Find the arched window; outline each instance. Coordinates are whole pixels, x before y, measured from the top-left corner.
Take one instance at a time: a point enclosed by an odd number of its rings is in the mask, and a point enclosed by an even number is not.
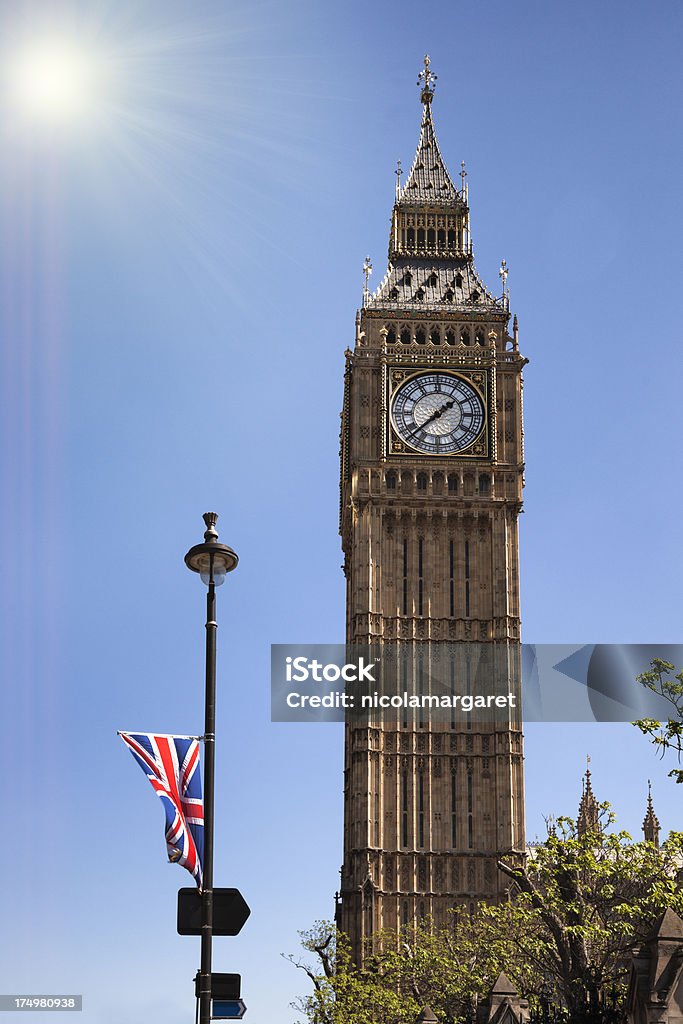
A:
[[[415,231],[413,227],[409,227],[407,230],[407,245],[410,247],[414,247],[415,243]]]
[[[470,345],[470,334],[468,329],[462,329],[460,337],[461,344],[466,345]]]
[[[438,244],[440,247],[445,246],[446,242],[446,233],[444,229],[439,229],[437,234]]]
[[[488,496],[490,493],[490,477],[485,474],[479,476],[479,492],[480,496]]]
[[[432,344],[436,345],[440,345],[441,341],[440,333],[438,329],[433,329],[430,334],[430,340]]]
[[[387,472],[385,477],[387,490],[395,490],[396,488],[397,476],[395,471],[391,470],[392,471]]]
[[[424,492],[427,490],[427,484],[428,482],[426,473],[419,473],[417,476],[417,490]]]
[[[455,248],[456,244],[456,233],[454,229],[450,229],[448,232],[448,246],[451,248]]]
[[[452,303],[454,298],[454,294],[452,290],[448,289],[445,294],[445,301],[451,303]]]
[[[429,279],[429,283],[431,287],[436,287],[438,283],[438,278],[436,274],[437,273],[432,273]]]
[[[434,494],[439,495],[443,493],[443,489],[444,477],[442,473],[436,472],[432,478],[432,485]]]
[[[404,282],[406,286],[410,286],[412,283],[412,274],[408,271],[407,271],[404,276]]]
[[[462,276],[459,272],[455,277],[455,286],[458,288],[462,288],[463,282],[463,278]]]
[[[411,340],[411,337],[409,329],[403,328],[400,334],[400,340],[402,344],[410,344]]]
[[[417,329],[415,332],[415,340],[417,344],[422,345],[426,344],[426,337],[424,329]]]
[[[477,345],[484,346],[485,344],[484,333],[482,330],[478,330],[475,335],[475,341]]]
[[[418,228],[417,235],[417,243],[418,247],[424,247],[425,243],[425,232],[423,228]]]
[[[434,228],[429,228],[427,232],[427,242],[429,247],[434,247],[436,240],[436,233]]]
[[[387,343],[392,344],[396,343],[396,333],[393,327],[388,329],[387,333],[386,338]]]
[[[471,294],[471,301],[475,303],[479,301],[480,295],[478,291],[474,290]]]
[[[451,329],[446,332],[445,340],[447,345],[455,345],[456,341],[455,334]]]
[[[458,490],[458,478],[456,474],[448,474],[448,494],[457,494]]]

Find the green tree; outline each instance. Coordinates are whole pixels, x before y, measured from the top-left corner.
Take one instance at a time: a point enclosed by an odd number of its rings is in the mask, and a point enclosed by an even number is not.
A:
[[[675,668],[673,664],[660,659],[652,659],[650,670],[638,675],[637,681],[666,700],[672,707],[672,716],[665,722],[652,719],[643,719],[632,723],[650,738],[663,758],[667,750],[674,750],[680,763],[683,750],[683,671],[675,674]],[[677,783],[683,783],[683,769],[672,769],[668,774],[675,778]]]
[[[362,970],[353,965],[348,939],[329,922],[319,921],[309,931],[299,932],[304,953],[303,958],[289,955],[285,958],[305,973],[311,982],[313,991],[292,1005],[309,1024],[402,1024],[418,1015],[419,1008],[410,995],[404,995],[400,990],[400,977],[395,971],[395,965],[391,956],[381,954],[369,958]],[[313,963],[306,954],[313,954]]]
[[[304,949],[315,958],[312,962],[288,958],[307,973],[314,989],[297,1007],[308,1024],[411,1024],[422,1006],[429,1004],[442,1024],[458,1024],[471,1018],[478,1000],[486,996],[501,970],[533,1004],[547,998],[565,1007],[572,1021],[603,1020],[599,1005],[600,993],[613,989],[622,999],[633,946],[644,938],[661,912],[668,907],[683,915],[683,897],[675,878],[683,857],[683,834],[672,834],[659,851],[650,843],[634,843],[626,832],[610,832],[611,817],[603,804],[605,826],[592,833],[579,834],[572,819],[560,818],[544,842],[535,847],[523,868],[501,861],[500,868],[511,880],[510,899],[497,905],[480,905],[472,917],[460,907],[444,929],[427,920],[420,928],[376,935],[362,970],[354,966],[346,938],[324,922],[302,936]]]
[[[668,907],[683,914],[683,896],[676,879],[683,857],[683,834],[673,833],[659,850],[647,842],[633,843],[628,833],[608,831],[613,819],[607,805],[602,805],[603,825],[594,832],[580,834],[573,819],[560,818],[544,843],[536,848],[522,870],[500,862],[500,866],[519,890],[509,904],[482,910],[500,927],[506,926],[512,935],[516,953],[507,972],[513,981],[519,962],[534,967],[533,976],[525,984],[526,995],[540,998],[542,985],[566,1007],[572,1019],[595,1016],[600,994],[613,988],[623,990],[628,974],[631,950],[651,929],[657,917]]]

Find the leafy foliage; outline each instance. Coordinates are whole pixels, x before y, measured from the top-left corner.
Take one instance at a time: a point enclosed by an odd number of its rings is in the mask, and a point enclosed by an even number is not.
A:
[[[481,904],[471,917],[463,907],[455,910],[446,928],[438,928],[428,920],[420,928],[376,935],[361,969],[353,963],[347,938],[322,921],[302,936],[303,948],[316,959],[311,963],[288,957],[309,976],[314,991],[296,1006],[307,1024],[406,1024],[415,1020],[425,1003],[432,1008],[442,1024],[457,1024],[472,1019],[478,1001],[487,995],[501,970],[537,1009],[546,1000],[565,1008],[571,1021],[601,1020],[598,1010],[601,994],[611,991],[622,1000],[633,946],[647,935],[659,914],[669,906],[683,916],[683,894],[675,878],[683,861],[683,834],[673,833],[659,851],[651,843],[633,843],[628,833],[607,831],[611,821],[607,805],[603,805],[603,824],[596,832],[580,834],[573,819],[559,818],[545,841],[534,848],[524,869],[500,861],[499,868],[512,880],[510,900],[496,905]]]
[[[526,988],[526,994],[539,996],[544,987],[569,1010],[571,1016],[580,1016],[597,1004],[599,994],[613,987],[624,987],[632,947],[646,935],[661,912],[668,907],[683,914],[683,895],[676,880],[683,857],[683,834],[673,833],[659,851],[648,842],[633,843],[628,832],[610,832],[604,827],[580,835],[572,819],[561,817],[545,842],[537,847],[525,870],[515,870],[501,863],[500,867],[517,885],[520,891],[510,904],[484,910],[512,930],[518,958],[536,966],[535,976]],[[606,804],[601,807],[608,826],[614,821]]]
[[[652,659],[651,669],[639,675],[637,681],[669,702],[674,715],[665,722],[652,719],[643,719],[632,723],[650,738],[663,757],[666,751],[673,748],[680,762],[683,751],[683,671],[674,675],[675,669],[673,664],[660,659]],[[675,778],[677,783],[683,783],[683,769],[672,769],[668,775]]]

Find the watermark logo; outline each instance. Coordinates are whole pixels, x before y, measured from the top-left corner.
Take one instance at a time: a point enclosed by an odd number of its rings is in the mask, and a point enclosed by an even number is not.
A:
[[[342,680],[346,682],[376,682],[373,672],[377,663],[373,661],[366,664],[364,657],[360,657],[357,663],[346,663],[341,665],[335,662],[322,663],[316,659],[310,659],[304,656],[293,657],[288,655],[285,660],[285,677],[287,682],[303,683],[312,680],[316,682],[338,682]]]

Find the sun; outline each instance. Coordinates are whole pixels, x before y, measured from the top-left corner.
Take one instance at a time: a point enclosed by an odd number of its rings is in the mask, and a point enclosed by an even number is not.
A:
[[[8,65],[10,95],[16,112],[30,118],[54,122],[79,120],[91,113],[101,83],[103,70],[94,52],[90,52],[75,41],[60,39],[41,40],[25,47]]]

